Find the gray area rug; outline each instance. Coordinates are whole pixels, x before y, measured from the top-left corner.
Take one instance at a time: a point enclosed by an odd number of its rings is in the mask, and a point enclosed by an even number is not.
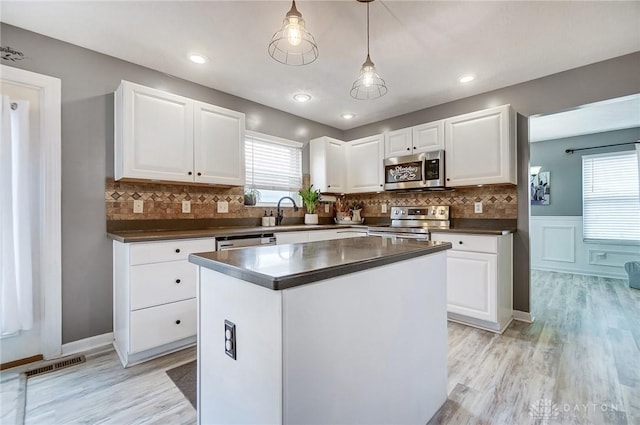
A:
[[[196,399],[197,395],[197,362],[196,360],[190,362],[166,371],[167,374],[173,382],[192,405],[193,407],[197,409],[197,403]]]

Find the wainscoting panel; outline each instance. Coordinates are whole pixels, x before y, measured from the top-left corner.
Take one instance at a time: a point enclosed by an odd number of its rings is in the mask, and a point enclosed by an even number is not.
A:
[[[640,261],[640,246],[593,243],[587,243],[583,242],[582,216],[532,216],[530,221],[531,265],[532,269],[546,270],[615,278],[628,278],[623,267],[627,261]]]
[[[542,235],[542,245],[541,243],[542,253],[541,258],[546,261],[575,263],[575,237],[576,229],[575,225],[551,225],[544,223],[541,225]]]

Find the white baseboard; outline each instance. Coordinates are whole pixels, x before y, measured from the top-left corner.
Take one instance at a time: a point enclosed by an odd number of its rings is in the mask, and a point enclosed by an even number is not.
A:
[[[112,332],[111,332],[79,340],[68,343],[62,345],[62,355],[64,356],[88,351],[107,346],[111,346],[113,342],[114,337]]]
[[[526,312],[515,310],[513,312],[513,319],[519,321],[528,323],[532,323],[534,322],[534,318],[531,314],[530,312]]]

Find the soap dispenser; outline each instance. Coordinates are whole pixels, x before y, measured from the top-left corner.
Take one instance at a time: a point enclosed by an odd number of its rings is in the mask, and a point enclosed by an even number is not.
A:
[[[264,216],[262,218],[262,226],[269,226],[270,224],[270,220],[267,214],[266,210],[264,210]]]
[[[276,219],[273,215],[273,211],[271,209],[269,219],[269,226],[275,226],[276,224]]]

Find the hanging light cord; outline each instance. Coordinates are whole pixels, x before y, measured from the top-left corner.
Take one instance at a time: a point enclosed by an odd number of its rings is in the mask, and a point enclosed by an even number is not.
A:
[[[369,16],[369,2],[367,2],[367,54],[369,58],[370,53],[369,46],[369,21],[370,23]]]

